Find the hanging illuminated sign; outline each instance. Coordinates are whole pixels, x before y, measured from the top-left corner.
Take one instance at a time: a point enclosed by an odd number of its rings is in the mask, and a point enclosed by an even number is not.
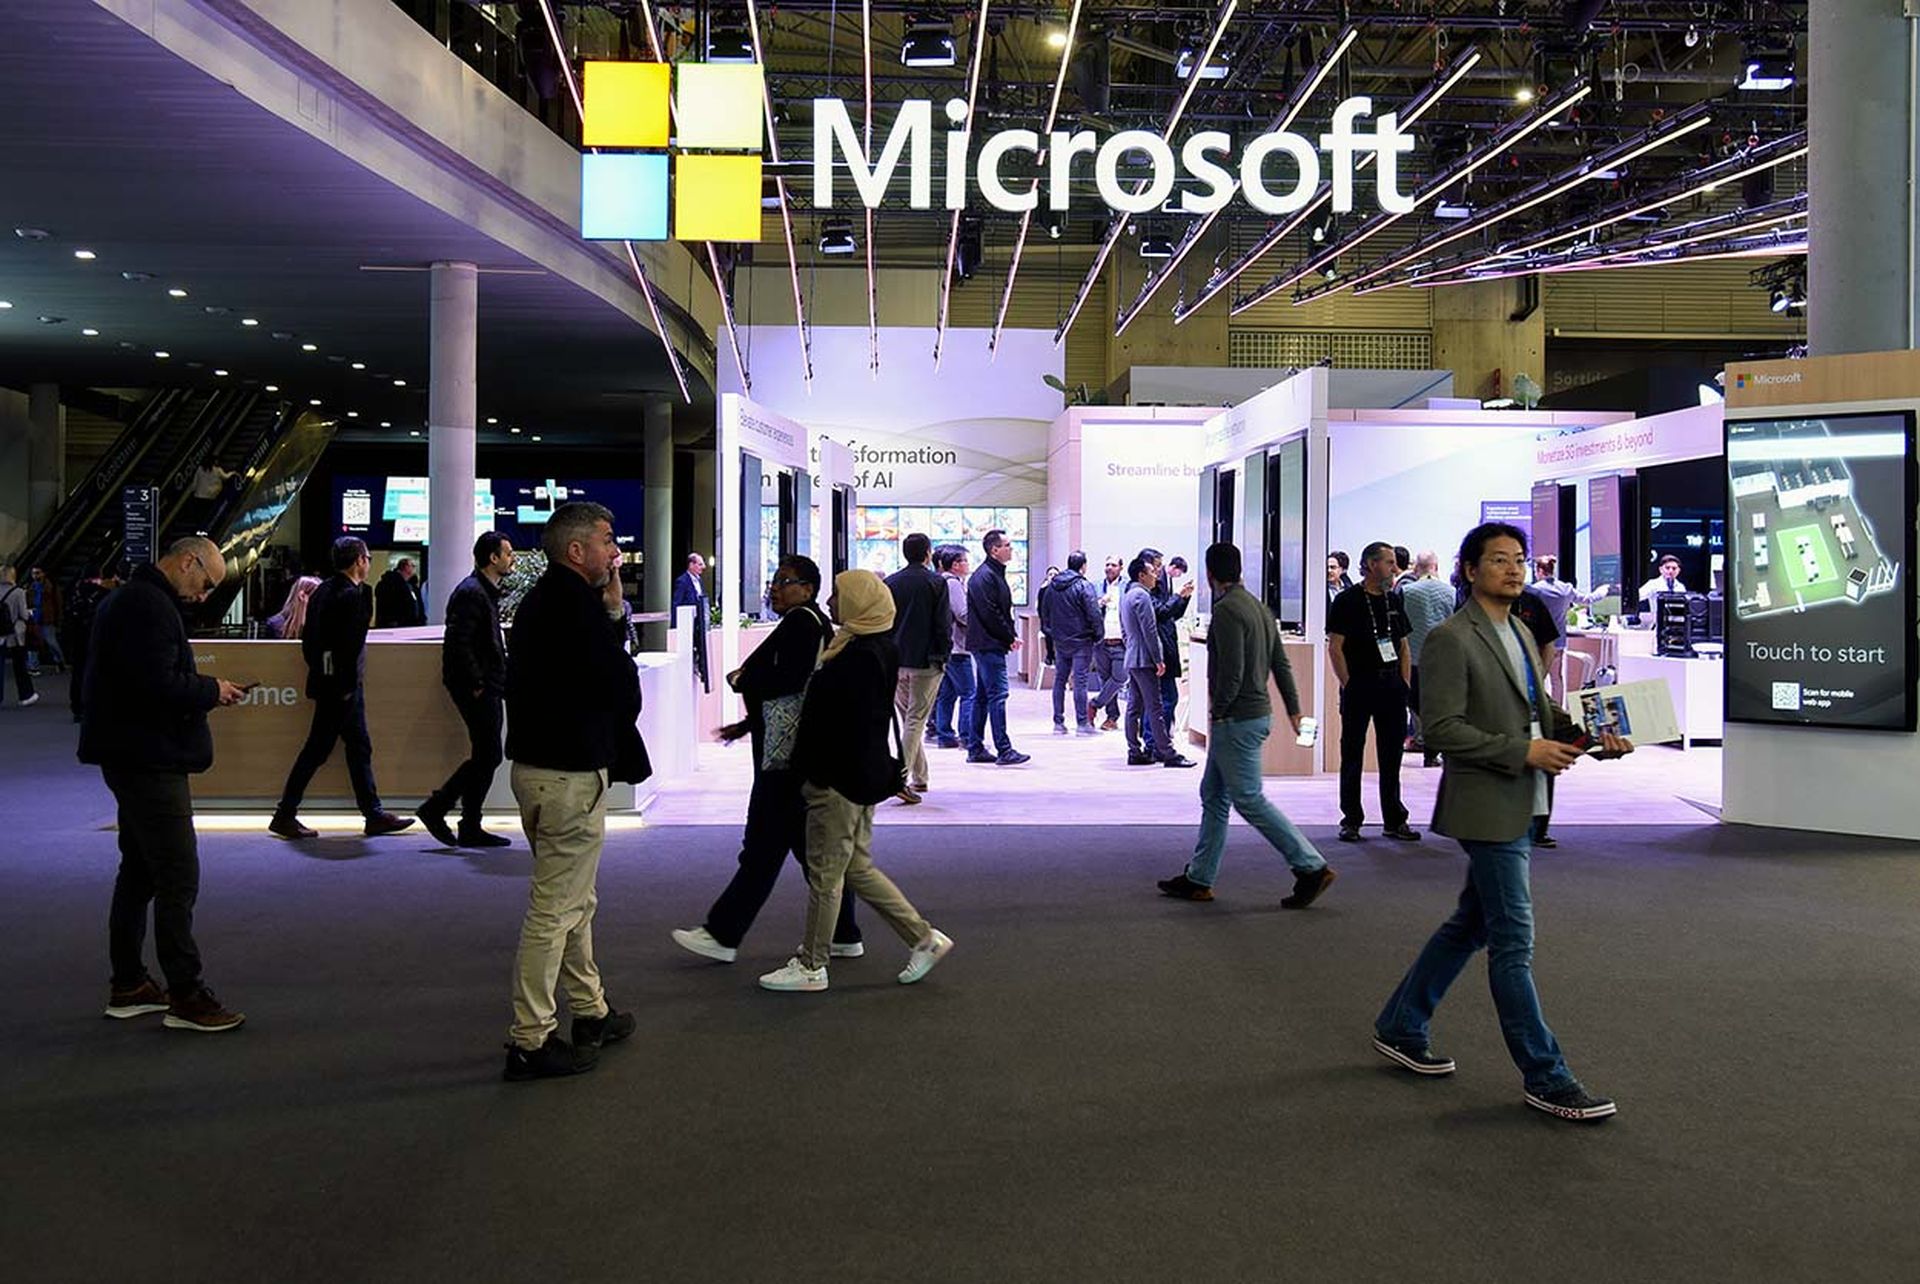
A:
[[[1398,156],[1414,149],[1415,136],[1400,129],[1395,112],[1379,117],[1372,131],[1361,130],[1358,122],[1372,114],[1372,99],[1361,95],[1341,102],[1318,143],[1291,132],[1270,132],[1251,139],[1231,167],[1220,162],[1233,152],[1233,137],[1222,130],[1200,131],[1185,139],[1176,158],[1172,144],[1152,130],[1122,130],[1101,142],[1092,131],[1053,131],[1043,143],[1036,130],[1010,129],[988,135],[979,145],[971,172],[982,198],[995,209],[1019,214],[1038,208],[1042,183],[1038,177],[1024,190],[1009,189],[1004,171],[1009,152],[1023,152],[1042,161],[1049,210],[1069,210],[1071,168],[1076,157],[1093,154],[1097,193],[1110,211],[1132,214],[1160,209],[1182,176],[1198,181],[1205,189],[1183,188],[1178,206],[1188,214],[1208,214],[1223,208],[1239,193],[1262,214],[1283,215],[1303,209],[1316,195],[1322,180],[1321,151],[1329,158],[1332,209],[1343,214],[1354,209],[1358,154],[1375,155],[1374,183],[1378,208],[1397,215],[1413,212],[1413,199],[1399,190]],[[814,99],[813,206],[824,210],[833,206],[836,152],[847,168],[861,203],[877,209],[905,156],[911,207],[932,208],[933,105],[927,101],[903,102],[877,158],[868,154],[843,99]],[[973,137],[964,100],[948,101],[943,204],[950,209],[965,209]],[[1118,176],[1121,160],[1132,152],[1146,157],[1151,177],[1135,192],[1123,187]],[[1292,182],[1277,190],[1267,182],[1266,163],[1278,154],[1292,162]]]

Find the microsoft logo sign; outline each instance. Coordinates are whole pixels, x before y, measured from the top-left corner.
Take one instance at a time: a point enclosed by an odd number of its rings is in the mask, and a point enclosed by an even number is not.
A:
[[[763,67],[757,64],[680,64],[676,100],[670,107],[674,67],[650,62],[589,62],[585,64],[582,145],[603,150],[583,155],[581,232],[588,240],[758,242],[762,232]]]

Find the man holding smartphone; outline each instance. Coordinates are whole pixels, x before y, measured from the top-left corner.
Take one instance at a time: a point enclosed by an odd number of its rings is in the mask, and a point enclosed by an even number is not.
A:
[[[1523,1076],[1525,1104],[1567,1121],[1594,1121],[1615,1114],[1615,1102],[1588,1092],[1574,1076],[1543,1016],[1532,973],[1533,919],[1529,870],[1533,818],[1546,810],[1547,781],[1580,759],[1579,730],[1567,712],[1552,703],[1536,644],[1516,619],[1515,604],[1527,582],[1526,537],[1517,527],[1488,522],[1468,533],[1458,561],[1472,592],[1463,609],[1432,630],[1423,646],[1421,717],[1427,745],[1442,755],[1443,772],[1431,828],[1462,843],[1471,865],[1454,914],[1434,933],[1377,1018],[1374,1046],[1382,1055],[1417,1075],[1450,1075],[1456,1064],[1430,1047],[1429,1022],[1448,988],[1476,951],[1488,949],[1491,990],[1508,1050]],[[1631,742],[1607,732],[1600,738],[1604,757],[1632,752]]]

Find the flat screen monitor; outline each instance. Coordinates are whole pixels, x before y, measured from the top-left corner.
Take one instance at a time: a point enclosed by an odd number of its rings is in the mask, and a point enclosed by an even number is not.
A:
[[[577,499],[602,503],[615,514],[615,534],[623,548],[639,548],[643,514],[644,485],[639,479],[479,478],[475,480],[472,538],[491,528],[506,536],[516,549],[537,548],[546,522],[557,506]],[[336,475],[333,480],[332,512],[334,533],[357,535],[377,550],[427,545],[430,531],[430,479],[419,476]]]
[[[966,548],[970,565],[977,568],[984,556],[982,540],[988,530],[1001,529],[1013,547],[1013,556],[1007,567],[1008,581],[1015,606],[1029,603],[1030,514],[1028,508],[1008,506],[931,506],[857,505],[854,516],[853,564],[886,577],[905,565],[900,546],[907,533],[926,533],[935,546],[952,543]]]
[[[1912,411],[1727,421],[1725,431],[1731,609],[1726,620],[1726,717],[1732,721],[1912,732],[1915,728],[1915,593],[1909,577],[1914,554],[1915,420]]]
[[[1268,518],[1265,546],[1268,571],[1264,578],[1268,605],[1284,628],[1304,631],[1306,624],[1306,438],[1299,437],[1270,448],[1267,455],[1266,509]]]

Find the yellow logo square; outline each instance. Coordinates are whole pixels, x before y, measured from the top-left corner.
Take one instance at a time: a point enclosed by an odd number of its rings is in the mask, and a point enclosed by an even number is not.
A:
[[[679,154],[675,157],[676,185],[674,204],[674,238],[683,241],[756,242],[762,238],[762,164],[760,156]]]
[[[664,148],[668,145],[671,66],[663,63],[591,61],[585,64],[584,83],[585,114],[582,125],[582,144],[589,147]]]

